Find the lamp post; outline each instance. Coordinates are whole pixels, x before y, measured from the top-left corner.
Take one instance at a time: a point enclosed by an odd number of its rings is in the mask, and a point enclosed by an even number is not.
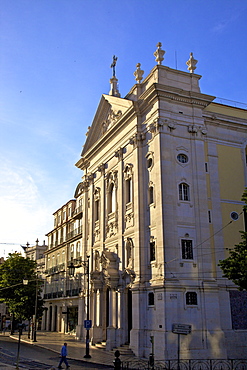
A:
[[[38,298],[38,277],[36,276],[35,282],[36,280],[35,295],[35,310],[32,321],[32,326],[31,339],[33,342],[37,342],[36,338],[37,326],[37,316]],[[25,278],[24,280],[23,278],[23,284],[26,285],[27,285],[29,281]]]
[[[87,278],[87,322],[89,322],[89,307],[90,299],[89,282],[89,260],[90,256],[88,254],[87,258],[86,265],[85,263]],[[86,355],[85,353],[84,358],[91,358],[91,355],[89,353],[89,328],[87,328],[86,333]]]
[[[88,255],[87,254],[87,259],[86,261],[82,261],[80,266],[74,266],[73,261],[71,261],[69,266],[68,267],[70,276],[74,276],[75,268],[77,267],[84,266],[85,270],[85,274],[87,277],[87,305],[86,320],[89,324],[90,320],[89,319],[89,314],[90,306],[89,308],[90,302],[90,285],[89,276],[90,278],[89,271],[89,260],[90,256]],[[86,327],[86,353],[84,356],[84,358],[91,358],[91,356],[89,352],[89,331],[90,327]]]
[[[36,277],[36,282],[35,299],[35,311],[33,319],[34,319],[33,333],[33,337],[32,338],[33,342],[34,342],[38,341],[36,339],[37,323],[37,313],[38,297],[38,280]]]

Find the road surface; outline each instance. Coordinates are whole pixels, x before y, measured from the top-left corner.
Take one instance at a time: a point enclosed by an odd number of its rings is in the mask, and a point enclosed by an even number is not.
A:
[[[23,368],[26,370],[35,370],[39,369],[46,370],[53,368],[57,368],[59,361],[59,355],[49,350],[35,346],[31,344],[21,342],[20,347],[19,368]],[[6,335],[6,336],[0,335],[0,363],[8,365],[16,366],[18,345],[18,341],[15,340]],[[111,369],[105,365],[95,364],[77,360],[70,359],[68,355],[68,361],[70,366],[70,370],[78,370],[83,368],[92,370],[105,369]],[[65,369],[65,365],[63,364],[63,368]]]

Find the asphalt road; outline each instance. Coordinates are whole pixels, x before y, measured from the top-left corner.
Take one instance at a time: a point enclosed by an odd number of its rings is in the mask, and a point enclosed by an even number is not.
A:
[[[57,368],[59,361],[59,356],[55,353],[46,349],[26,343],[21,343],[20,347],[19,368],[23,368],[26,370],[33,370],[42,369],[47,370],[53,368],[51,367]],[[12,339],[8,336],[0,336],[0,362],[9,365],[15,366],[17,361],[18,341]],[[97,365],[82,361],[69,359],[68,356],[68,361],[70,366],[70,370],[78,370],[83,368],[92,370],[105,369],[109,369],[109,367],[102,365]],[[63,367],[65,370],[65,366],[63,363]]]

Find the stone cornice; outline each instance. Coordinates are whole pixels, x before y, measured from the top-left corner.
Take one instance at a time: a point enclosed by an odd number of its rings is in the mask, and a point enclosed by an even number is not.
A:
[[[214,96],[204,94],[192,91],[188,91],[169,86],[163,85],[157,83],[153,83],[144,93],[142,93],[139,98],[139,104],[140,110],[144,110],[146,105],[150,104],[150,102],[156,101],[160,99],[169,100],[171,101],[189,105],[196,105],[203,109],[211,103],[215,98]]]

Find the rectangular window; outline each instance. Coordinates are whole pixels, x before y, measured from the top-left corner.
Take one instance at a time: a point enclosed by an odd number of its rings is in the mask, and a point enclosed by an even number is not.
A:
[[[148,295],[148,304],[149,306],[153,306],[154,304],[154,293],[153,292],[149,292]]]
[[[150,205],[154,203],[154,190],[153,186],[150,186],[149,189],[149,205]]]
[[[247,303],[247,293],[246,291],[242,291],[232,290],[234,291],[229,291],[230,301],[231,312],[232,324],[232,329],[235,330],[247,330],[247,309],[246,311]]]
[[[179,183],[179,200],[185,201],[189,201],[190,199],[189,189],[189,185],[185,183],[181,183],[180,185]]]
[[[182,252],[182,259],[192,260],[193,258],[193,249],[192,240],[183,239],[181,240]]]
[[[132,202],[132,183],[131,178],[130,178],[126,180],[126,203],[128,203]]]
[[[211,216],[211,212],[212,211],[208,210],[208,219],[210,224],[212,221]]]
[[[186,295],[186,304],[189,305],[197,305],[197,293],[195,292],[187,292]]]
[[[150,261],[154,261],[155,259],[155,243],[156,242],[152,241],[150,243]]]
[[[96,200],[95,203],[95,221],[98,221],[99,219],[99,200]]]

